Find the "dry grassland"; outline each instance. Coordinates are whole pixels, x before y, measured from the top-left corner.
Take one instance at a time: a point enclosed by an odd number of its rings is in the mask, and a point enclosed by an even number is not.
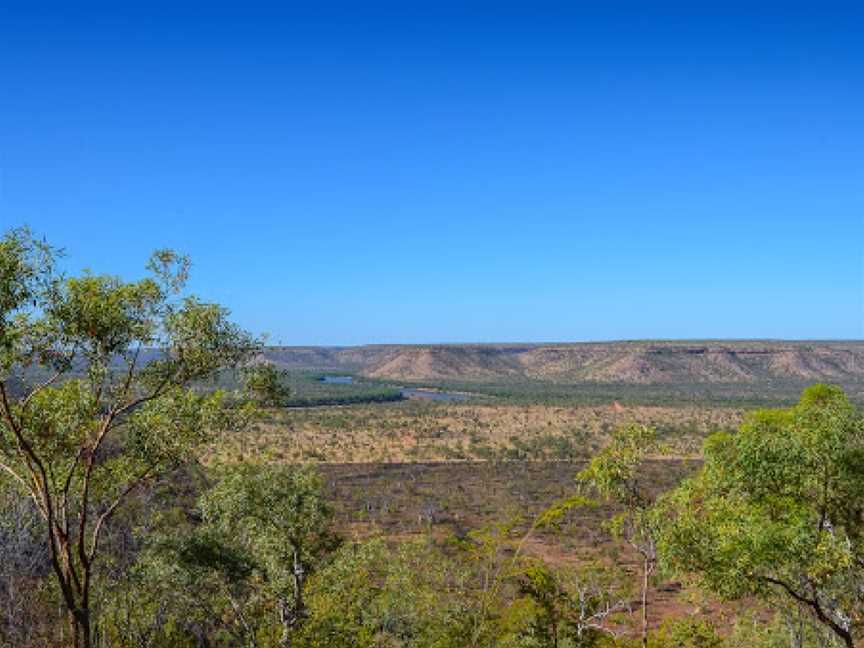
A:
[[[604,445],[611,431],[622,425],[633,422],[655,426],[671,449],[673,456],[685,458],[698,456],[702,441],[711,432],[736,426],[743,416],[740,410],[719,408],[588,406],[570,407],[403,402],[396,403],[272,411],[255,430],[237,435],[225,435],[208,449],[205,462],[261,461],[265,462],[382,463],[472,461],[547,461],[583,459]]]

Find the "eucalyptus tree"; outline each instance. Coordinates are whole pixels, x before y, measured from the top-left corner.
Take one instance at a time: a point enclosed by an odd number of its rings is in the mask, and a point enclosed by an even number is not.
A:
[[[201,498],[201,508],[205,525],[221,534],[227,544],[235,547],[248,557],[265,588],[275,601],[279,622],[282,628],[281,645],[288,646],[308,615],[304,594],[307,578],[321,556],[335,546],[336,538],[330,531],[331,509],[325,499],[321,477],[312,467],[260,466],[242,464],[228,470],[219,482]]]
[[[864,428],[861,417],[839,387],[816,385],[805,390],[798,404],[788,409],[764,410],[751,413],[736,433],[718,433],[707,440],[704,449],[705,463],[700,472],[663,498],[656,517],[661,524],[660,557],[676,569],[696,574],[706,588],[727,598],[758,596],[773,605],[799,605],[848,647],[859,645],[864,632]]]
[[[262,407],[284,407],[289,400],[291,393],[290,387],[286,384],[287,372],[279,369],[267,362],[261,362],[243,369],[242,374],[243,388],[249,399]]]
[[[135,282],[88,272],[69,278],[57,272],[58,251],[23,228],[9,231],[0,239],[0,466],[6,483],[30,497],[45,522],[43,538],[65,609],[73,645],[89,648],[93,641],[92,601],[96,565],[100,558],[100,541],[114,513],[144,485],[194,457],[194,448],[206,440],[209,432],[244,424],[247,411],[235,402],[230,408],[222,392],[199,389],[202,382],[226,368],[243,364],[258,345],[252,337],[230,322],[227,309],[183,294],[189,268],[188,259],[169,250],[156,251],[147,265],[148,276]]]
[[[649,456],[661,450],[655,429],[644,425],[631,424],[614,431],[610,444],[594,456],[588,466],[576,478],[581,485],[594,490],[599,496],[620,506],[622,511],[612,518],[610,526],[615,535],[622,537],[641,557],[641,643],[643,648],[648,646],[649,608],[649,589],[650,579],[657,567],[657,528],[652,512],[656,497],[644,480],[644,465]]]
[[[567,567],[552,569],[541,560],[533,559],[529,561],[519,577],[520,592],[531,600],[535,608],[530,630],[533,637],[543,640],[543,644],[556,648],[563,645],[580,647],[596,646],[603,636],[610,642],[617,636],[611,622],[617,614],[629,612],[630,593],[618,571],[599,563],[581,565],[577,568]]]

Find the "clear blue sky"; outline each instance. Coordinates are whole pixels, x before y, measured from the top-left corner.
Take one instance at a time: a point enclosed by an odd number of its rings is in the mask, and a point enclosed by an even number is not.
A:
[[[27,225],[68,250],[66,265],[136,277],[150,249],[170,245],[193,256],[195,292],[230,306],[239,322],[285,344],[725,337],[864,338],[864,8],[816,3],[452,3],[331,3],[281,4],[116,3],[4,4],[0,10],[0,226]]]

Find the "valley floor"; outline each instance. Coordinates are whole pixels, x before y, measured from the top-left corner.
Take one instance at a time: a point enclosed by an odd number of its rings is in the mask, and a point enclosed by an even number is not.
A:
[[[656,427],[673,457],[698,457],[702,442],[707,435],[718,430],[734,428],[743,416],[743,410],[731,408],[621,406],[616,403],[604,406],[572,406],[448,403],[404,401],[396,403],[281,410],[272,412],[252,434],[222,436],[206,453],[205,460],[212,463],[248,461],[258,462],[385,463],[464,461],[569,461],[588,457],[605,444],[613,430],[627,423],[638,423]]]
[[[348,541],[380,536],[390,540],[426,538],[445,547],[448,542],[480,532],[502,532],[517,540],[527,554],[557,566],[603,561],[633,575],[638,571],[638,558],[626,544],[615,539],[605,526],[616,510],[604,505],[579,509],[568,514],[557,531],[530,530],[536,515],[575,491],[574,477],[617,427],[633,422],[657,427],[668,452],[650,462],[642,478],[658,493],[672,487],[700,464],[700,446],[709,433],[736,427],[744,411],[731,408],[620,406],[574,406],[450,403],[405,401],[397,403],[273,410],[255,432],[222,438],[207,451],[204,461],[212,465],[240,462],[281,463],[317,463],[327,485],[328,498],[335,506],[338,531]],[[719,627],[729,627],[736,614],[735,609],[701,597],[677,583],[658,578],[654,585],[652,625],[659,625],[664,619],[697,613],[710,618]],[[635,617],[623,613],[618,621],[625,631],[635,622]]]

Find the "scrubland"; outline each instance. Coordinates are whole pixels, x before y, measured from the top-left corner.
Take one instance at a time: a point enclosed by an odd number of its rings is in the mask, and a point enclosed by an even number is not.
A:
[[[253,432],[238,435],[224,434],[205,453],[205,461],[360,463],[479,461],[567,461],[586,458],[605,444],[611,431],[627,423],[638,423],[655,427],[668,445],[670,454],[679,457],[697,457],[703,439],[712,432],[733,428],[740,422],[743,411],[736,408],[664,407],[608,405],[567,407],[538,405],[480,404],[403,401],[399,403],[289,409],[269,412]]]

